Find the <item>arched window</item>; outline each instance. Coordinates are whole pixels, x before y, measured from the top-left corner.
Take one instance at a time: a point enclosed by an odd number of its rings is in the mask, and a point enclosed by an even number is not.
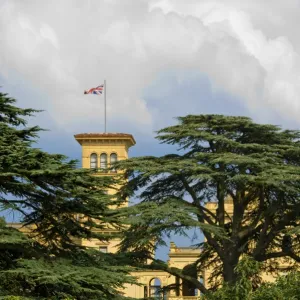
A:
[[[100,156],[100,168],[102,169],[106,169],[107,167],[107,155],[106,153],[102,153]]]
[[[204,278],[202,274],[199,278],[199,282],[203,284],[204,285],[205,285],[204,280]],[[200,296],[198,295],[202,296],[204,294],[200,291],[197,290],[199,289],[196,289],[195,294],[196,296]]]
[[[183,280],[182,283],[182,296],[195,296],[196,288],[194,284],[185,280]],[[182,271],[183,273],[184,274],[194,278],[197,279],[197,269],[194,264],[189,264],[184,267]]]
[[[96,153],[92,153],[90,156],[90,168],[92,169],[96,169],[97,167],[97,155]]]
[[[110,165],[113,167],[113,164],[117,162],[117,155],[116,153],[112,153],[110,156]],[[112,168],[111,171],[112,173],[116,173],[116,169],[115,168]]]
[[[158,278],[152,278],[149,283],[149,296],[154,299],[161,299],[162,293],[162,287],[161,280]]]
[[[176,296],[180,296],[180,279],[177,275],[176,278],[176,282],[175,283],[176,289],[175,290]]]

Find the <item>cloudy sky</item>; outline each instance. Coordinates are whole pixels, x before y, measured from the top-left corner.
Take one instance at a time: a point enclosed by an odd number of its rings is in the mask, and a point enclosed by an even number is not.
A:
[[[107,79],[107,97],[108,131],[133,133],[138,143],[131,151],[131,156],[154,154],[159,156],[171,150],[154,142],[154,131],[174,123],[174,117],[189,114],[214,113],[230,115],[244,115],[252,117],[255,121],[278,124],[290,128],[299,128],[300,62],[300,36],[298,32],[300,5],[300,0],[128,0],[46,1],[0,0],[0,84],[2,92],[7,92],[18,101],[19,106],[46,110],[30,122],[51,130],[42,134],[39,146],[47,151],[63,153],[73,158],[80,158],[80,148],[73,139],[75,133],[103,131],[103,96],[83,95],[83,90],[97,86]]]

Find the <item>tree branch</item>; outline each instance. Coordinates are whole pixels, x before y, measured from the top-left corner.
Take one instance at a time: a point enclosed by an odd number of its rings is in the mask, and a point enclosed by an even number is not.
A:
[[[273,226],[268,234],[266,234],[268,227],[268,225],[271,220],[271,217],[268,218],[269,222],[266,220],[265,224],[260,236],[259,241],[256,247],[253,252],[254,256],[259,256],[263,249],[267,249],[269,245],[272,241],[278,234],[278,233],[286,227],[286,225],[290,223],[290,220],[297,216],[300,213],[295,209],[284,215],[280,221],[274,226]]]
[[[284,252],[286,251],[282,251],[280,252],[266,253],[266,254],[258,256],[255,258],[259,261],[264,261],[274,258],[288,257],[286,256],[293,258],[295,261],[300,262],[300,257],[298,256],[292,251]]]
[[[145,269],[158,270],[156,269],[164,271],[174,276],[176,276],[184,280],[186,280],[190,282],[191,283],[204,294],[208,292],[208,291],[202,283],[198,281],[198,279],[188,275],[184,274],[183,273],[181,269],[174,267],[170,267],[164,262],[160,260],[155,259],[148,257],[151,259],[152,259],[152,264],[147,266],[144,266]]]
[[[218,244],[216,240],[212,238],[211,234],[203,230],[203,233],[209,244],[216,249],[216,251],[220,257],[224,257],[224,254],[221,247]],[[184,186],[192,198],[194,203],[197,205],[198,199],[196,194],[194,190],[191,188],[186,180],[182,174],[180,177],[180,178]],[[197,214],[198,221],[203,223],[205,222],[207,217],[203,212],[203,210],[201,215]],[[214,223],[208,223],[212,221],[211,220],[208,216],[209,222],[207,223],[212,224]],[[202,210],[202,208],[204,207],[200,206]]]

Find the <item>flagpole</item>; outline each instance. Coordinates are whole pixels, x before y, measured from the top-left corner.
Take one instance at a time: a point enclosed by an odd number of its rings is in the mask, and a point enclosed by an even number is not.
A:
[[[104,131],[106,134],[106,80],[104,80]]]

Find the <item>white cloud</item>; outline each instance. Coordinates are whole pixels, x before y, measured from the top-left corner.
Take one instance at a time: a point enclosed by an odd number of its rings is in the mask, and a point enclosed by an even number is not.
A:
[[[58,124],[72,126],[73,123],[100,119],[102,107],[102,98],[83,95],[83,90],[99,84],[106,78],[108,85],[108,113],[111,119],[127,118],[128,122],[136,123],[147,131],[153,127],[152,116],[142,95],[145,88],[150,85],[160,72],[170,70],[197,70],[207,75],[215,86],[235,95],[253,111],[259,112],[261,107],[271,107],[283,116],[297,120],[300,110],[298,99],[300,92],[300,39],[295,29],[295,22],[299,22],[295,11],[300,2],[291,0],[289,7],[281,1],[235,0],[189,0],[167,0],[77,1],[19,1],[1,1],[0,8],[0,74],[13,81],[12,70],[27,79],[32,89],[37,87],[48,96],[43,99],[30,100],[31,106],[46,108]],[[175,103],[170,103],[170,111]]]
[[[53,29],[47,24],[43,24],[40,30],[40,33],[42,37],[49,40],[53,46],[57,49],[59,49],[59,43],[56,35]]]

